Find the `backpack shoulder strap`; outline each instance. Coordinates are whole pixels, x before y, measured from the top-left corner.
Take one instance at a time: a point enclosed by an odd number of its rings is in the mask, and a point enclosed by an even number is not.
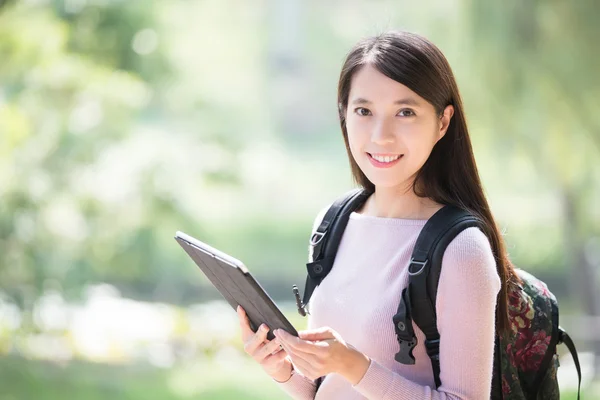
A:
[[[577,400],[581,399],[580,398],[581,380],[581,369],[577,351],[574,343],[569,335],[563,329],[559,327],[559,339],[558,343],[564,343],[567,347],[572,357],[577,371],[578,377],[578,385]]]
[[[310,243],[313,247],[313,256],[311,262],[306,264],[308,275],[306,281],[302,304],[299,304],[298,309],[301,315],[305,315],[306,311],[305,309],[315,289],[327,275],[331,271],[339,245],[348,222],[350,214],[357,209],[364,203],[371,193],[364,189],[360,188],[348,192],[336,200],[328,209],[318,227],[310,239]]]
[[[411,320],[422,330],[426,338],[424,345],[431,360],[436,386],[440,387],[439,344],[440,335],[437,329],[436,307],[437,288],[441,271],[443,255],[450,242],[461,232],[470,227],[481,226],[481,221],[466,211],[453,206],[445,206],[429,219],[419,235],[412,254],[409,267],[409,285],[403,292],[397,313],[394,317],[394,324],[401,350],[396,355],[396,361],[406,364],[411,364],[415,363],[412,351],[416,345],[416,338],[412,329]]]

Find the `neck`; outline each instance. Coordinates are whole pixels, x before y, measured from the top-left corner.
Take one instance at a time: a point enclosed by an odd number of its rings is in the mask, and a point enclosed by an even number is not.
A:
[[[398,187],[394,188],[386,187],[376,187],[374,193],[367,200],[361,212],[363,214],[377,217],[405,219],[428,219],[443,206],[428,198],[422,198],[416,195],[411,186],[407,188]]]

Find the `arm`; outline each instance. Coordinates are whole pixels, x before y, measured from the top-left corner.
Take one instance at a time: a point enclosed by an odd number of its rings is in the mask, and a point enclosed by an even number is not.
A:
[[[305,400],[314,399],[316,394],[316,386],[315,382],[309,379],[292,369],[292,373],[287,381],[281,382],[275,381],[279,385],[281,389],[287,393],[291,398],[298,400]]]
[[[375,361],[371,361],[362,379],[353,388],[369,399],[409,399],[456,400],[489,398],[493,367],[496,298],[501,286],[489,241],[478,228],[469,228],[458,235],[450,244],[444,254],[436,304],[438,329],[440,334],[440,376],[442,384],[437,390],[414,383],[384,367]]]

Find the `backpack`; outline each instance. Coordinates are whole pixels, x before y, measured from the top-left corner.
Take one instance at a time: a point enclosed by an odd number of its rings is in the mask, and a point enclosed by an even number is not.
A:
[[[515,269],[523,284],[509,286],[508,292],[510,329],[508,333],[495,333],[494,368],[490,398],[494,400],[531,399],[560,399],[557,377],[558,362],[557,345],[563,342],[572,354],[579,377],[578,400],[581,381],[581,374],[577,351],[569,335],[559,326],[557,301],[544,282],[523,270]],[[417,343],[413,328],[412,321],[424,332],[426,339],[424,344],[432,365],[436,388],[440,386],[439,342],[440,336],[437,330],[435,304],[444,251],[450,242],[464,229],[481,226],[481,221],[470,213],[457,207],[446,205],[429,219],[418,236],[409,265],[409,285],[402,292],[397,311],[392,319],[399,345],[395,360],[404,364],[414,364],[413,350]],[[310,241],[313,251],[312,261],[306,264],[308,273],[302,301],[294,286],[299,314],[306,316],[306,307],[315,289],[332,269],[336,253],[351,213],[359,208],[372,193],[362,189],[355,189],[336,200],[327,211]],[[321,382],[321,377],[317,382],[317,389]]]

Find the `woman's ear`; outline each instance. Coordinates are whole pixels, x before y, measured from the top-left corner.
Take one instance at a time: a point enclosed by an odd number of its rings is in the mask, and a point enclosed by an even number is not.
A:
[[[438,140],[440,140],[446,133],[450,123],[452,117],[454,113],[454,108],[452,105],[448,105],[444,110],[440,118]]]

